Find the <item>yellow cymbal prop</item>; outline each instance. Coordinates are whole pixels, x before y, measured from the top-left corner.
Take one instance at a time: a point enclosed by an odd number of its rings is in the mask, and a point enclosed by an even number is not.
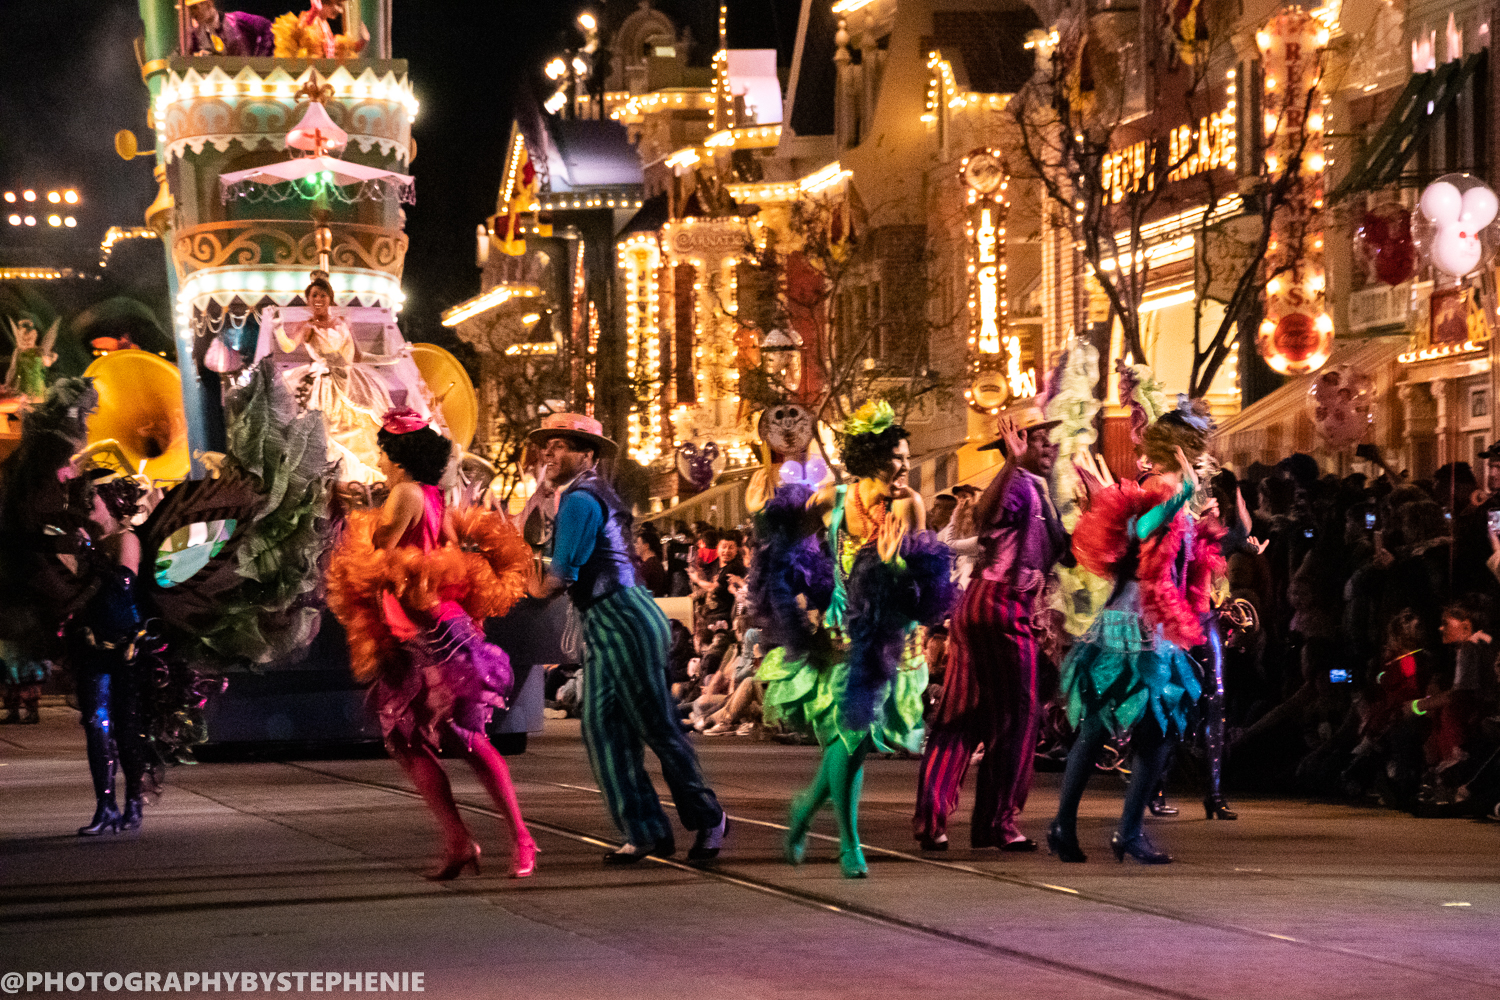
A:
[[[461,450],[467,450],[473,439],[478,426],[478,400],[474,387],[461,362],[447,350],[429,343],[413,343],[412,348],[412,359],[443,417],[452,439]]]
[[[93,379],[99,395],[99,407],[87,422],[89,446],[113,440],[130,465],[129,473],[141,471],[152,480],[184,480],[190,472],[190,459],[180,374],[175,366],[157,355],[141,350],[113,351],[95,360],[83,374]]]

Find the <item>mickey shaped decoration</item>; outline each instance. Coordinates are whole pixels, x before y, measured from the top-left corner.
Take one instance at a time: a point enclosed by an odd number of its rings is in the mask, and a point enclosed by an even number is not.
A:
[[[1422,214],[1433,228],[1427,241],[1430,261],[1437,270],[1456,279],[1461,279],[1479,267],[1487,249],[1481,235],[1495,218],[1500,206],[1494,191],[1467,175],[1448,175],[1427,187],[1420,198],[1419,207]],[[1463,190],[1453,181],[1468,182]]]
[[[708,441],[701,448],[692,442],[684,442],[678,445],[677,454],[677,469],[680,475],[694,488],[699,491],[705,490],[712,484],[716,471],[716,465],[721,465],[719,447],[714,441]]]
[[[801,485],[816,489],[829,477],[829,467],[821,457],[811,456],[804,462],[789,460],[783,463],[779,470],[779,477],[782,485]]]

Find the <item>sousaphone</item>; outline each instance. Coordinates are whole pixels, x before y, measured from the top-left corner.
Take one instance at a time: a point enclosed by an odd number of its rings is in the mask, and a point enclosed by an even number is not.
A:
[[[461,451],[466,451],[472,443],[478,426],[478,401],[475,389],[461,362],[452,354],[439,346],[428,343],[413,343],[411,357],[444,420],[451,438]]]
[[[191,470],[180,372],[174,365],[157,355],[141,350],[113,351],[95,360],[83,374],[93,380],[99,396],[99,407],[87,421],[88,445],[83,454],[115,464],[125,464],[124,474],[142,473],[152,481],[175,481],[185,479]]]

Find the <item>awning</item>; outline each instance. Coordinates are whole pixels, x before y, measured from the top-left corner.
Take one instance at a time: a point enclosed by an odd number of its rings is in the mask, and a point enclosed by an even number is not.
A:
[[[1335,201],[1356,192],[1389,186],[1400,182],[1403,169],[1440,118],[1452,108],[1466,83],[1476,74],[1486,57],[1486,52],[1482,51],[1444,64],[1430,71],[1412,76],[1384,122],[1356,159],[1351,169],[1330,197]]]
[[[1266,432],[1277,425],[1283,429],[1276,439],[1279,452],[1271,461],[1284,457],[1294,451],[1295,427],[1298,419],[1307,416],[1308,390],[1316,374],[1288,378],[1285,384],[1235,415],[1220,422],[1213,434],[1210,448],[1221,461],[1234,466],[1237,454],[1253,456],[1248,461],[1266,460],[1265,452],[1272,440]],[[1378,398],[1390,406],[1396,395],[1391,387],[1395,360],[1409,347],[1410,337],[1403,335],[1361,339],[1337,339],[1327,367],[1346,364],[1375,378]],[[1246,469],[1236,466],[1236,471],[1243,475]]]

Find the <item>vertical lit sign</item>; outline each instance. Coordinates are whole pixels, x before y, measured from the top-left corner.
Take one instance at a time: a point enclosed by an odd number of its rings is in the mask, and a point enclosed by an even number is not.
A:
[[[1317,371],[1331,356],[1334,327],[1326,308],[1323,219],[1323,176],[1326,165],[1324,142],[1329,98],[1321,93],[1322,58],[1329,40],[1329,30],[1310,14],[1295,6],[1279,13],[1256,35],[1264,72],[1263,108],[1265,117],[1267,181],[1276,182],[1290,170],[1298,171],[1289,181],[1286,197],[1273,216],[1267,248],[1264,317],[1257,338],[1258,351],[1273,370],[1286,375]]]
[[[999,354],[1001,347],[998,320],[1001,313],[999,289],[999,272],[997,232],[993,217],[996,208],[987,201],[980,210],[979,226],[975,231],[975,241],[977,264],[976,278],[978,299],[977,304],[979,327],[976,344],[978,353],[988,355]]]
[[[629,455],[643,464],[650,464],[664,451],[660,345],[658,269],[661,255],[653,235],[638,234],[625,240],[618,251],[620,267],[625,277],[626,321],[626,375],[638,386],[628,419],[627,448]]]
[[[1008,334],[1007,268],[1005,261],[1005,232],[1008,180],[1003,159],[997,151],[983,147],[970,153],[960,162],[959,177],[967,192],[968,220],[965,231],[971,257],[968,265],[970,330],[968,341],[970,384],[965,391],[966,402],[979,413],[995,413],[1011,399],[1035,395],[1035,369],[1020,369],[1020,338]]]

